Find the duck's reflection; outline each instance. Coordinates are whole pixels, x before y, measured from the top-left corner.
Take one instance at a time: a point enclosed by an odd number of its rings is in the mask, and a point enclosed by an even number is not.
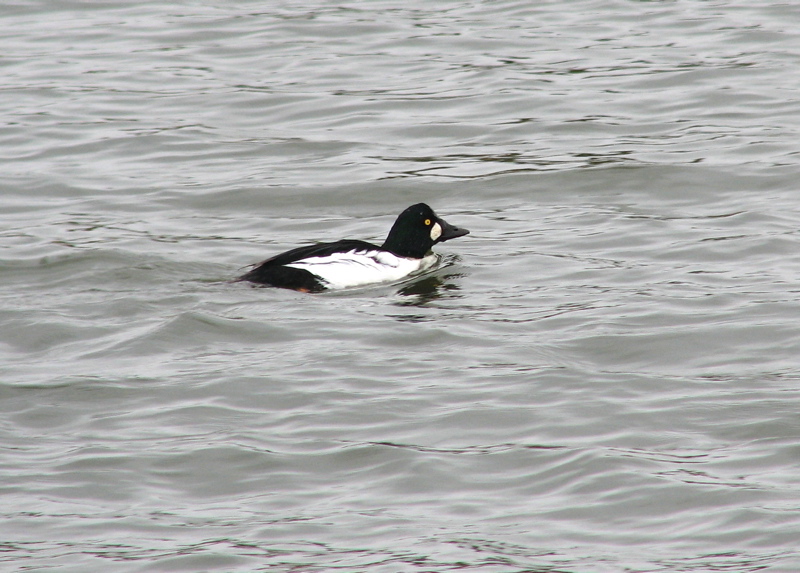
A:
[[[415,306],[420,307],[445,297],[449,297],[453,296],[454,292],[459,291],[460,287],[453,280],[459,278],[463,275],[456,273],[449,273],[451,274],[441,275],[435,274],[424,277],[405,285],[399,290],[397,294],[405,298],[395,302],[399,306]]]

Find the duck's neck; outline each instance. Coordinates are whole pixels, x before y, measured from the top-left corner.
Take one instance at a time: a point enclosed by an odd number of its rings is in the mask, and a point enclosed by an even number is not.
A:
[[[421,259],[426,255],[432,246],[431,241],[424,236],[420,238],[418,234],[407,232],[395,226],[390,231],[385,241],[382,246],[382,248],[402,257]]]

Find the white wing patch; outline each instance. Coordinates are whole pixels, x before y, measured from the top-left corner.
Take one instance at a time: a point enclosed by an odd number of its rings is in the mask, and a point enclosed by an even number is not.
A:
[[[376,283],[397,281],[415,273],[427,270],[439,259],[436,254],[430,254],[422,259],[415,259],[400,257],[384,251],[352,250],[353,251],[335,253],[325,256],[311,257],[287,264],[286,266],[309,271],[325,282],[328,288],[336,289],[353,287]]]

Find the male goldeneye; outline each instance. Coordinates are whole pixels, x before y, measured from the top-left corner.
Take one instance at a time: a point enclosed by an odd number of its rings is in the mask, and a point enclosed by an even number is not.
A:
[[[314,292],[360,286],[375,283],[396,281],[429,268],[436,262],[438,256],[429,251],[435,244],[468,234],[468,230],[452,226],[437,216],[428,205],[421,203],[407,208],[398,217],[381,247],[359,240],[343,240],[300,247],[275,256],[261,263],[238,279],[277,287],[293,289],[304,292]]]

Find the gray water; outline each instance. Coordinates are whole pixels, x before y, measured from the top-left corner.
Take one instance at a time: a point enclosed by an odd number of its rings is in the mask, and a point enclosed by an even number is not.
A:
[[[470,571],[512,573],[799,571],[800,557],[800,5],[790,2],[580,0],[573,2],[210,2],[87,2],[9,1],[0,6],[0,226],[0,568],[4,571],[355,571],[371,573]],[[380,242],[399,211],[422,200],[472,235],[438,246],[442,267],[414,281],[332,294],[308,295],[229,282],[251,264],[299,244],[350,237]]]

